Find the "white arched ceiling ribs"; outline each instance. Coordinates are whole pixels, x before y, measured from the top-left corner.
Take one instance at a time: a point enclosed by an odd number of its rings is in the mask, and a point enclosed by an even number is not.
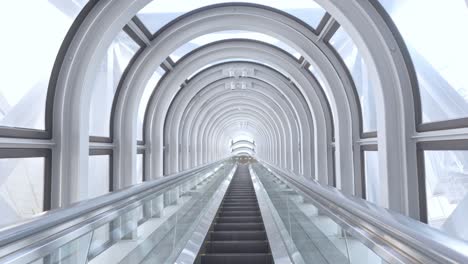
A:
[[[156,36],[130,67],[126,78],[122,80],[114,118],[114,136],[116,164],[121,164],[114,172],[116,176],[115,181],[120,187],[133,183],[135,178],[136,126],[138,104],[145,86],[154,71],[174,49],[189,40],[206,33],[224,30],[250,30],[270,34],[298,50],[308,61],[317,63],[328,84],[324,89],[330,89],[332,111],[338,115],[335,119],[337,159],[342,188],[353,186],[354,181],[346,182],[344,175],[352,171],[351,147],[340,141],[352,143],[352,121],[336,109],[346,109],[349,116],[350,109],[342,82],[333,77],[339,76],[333,64],[315,44],[319,41],[317,36],[292,18],[261,7],[239,4],[227,4],[201,9],[182,17],[167,27]],[[347,31],[358,47],[375,78],[378,112],[379,173],[384,183],[380,194],[390,208],[418,218],[419,214],[418,180],[416,176],[416,144],[410,139],[415,133],[414,98],[412,88],[417,88],[415,74],[400,36],[391,30],[390,22],[382,17],[378,2],[367,1],[317,0]],[[53,129],[56,147],[53,151],[53,200],[60,204],[66,204],[79,198],[82,182],[76,182],[87,169],[89,101],[90,97],[90,82],[95,78],[93,73],[104,56],[107,47],[118,32],[149,0],[122,1],[114,0],[104,0],[97,3],[78,27],[72,41],[64,49],[66,58],[60,70],[55,87]],[[132,156],[127,164],[123,156]]]
[[[289,123],[284,124],[281,120],[286,120],[284,114],[276,108],[263,101],[246,97],[241,100],[243,101],[239,103],[239,99],[229,99],[228,96],[221,96],[213,100],[202,109],[200,111],[195,117],[195,119],[187,118],[188,123],[197,124],[199,119],[203,122],[201,126],[202,126],[211,120],[230,112],[235,111],[249,111],[249,115],[255,112],[261,114],[266,118],[271,119],[272,125],[276,128],[279,133],[279,146],[278,150],[280,156],[279,165],[284,168],[288,168],[290,165],[288,161],[284,156],[284,154],[289,146],[288,142],[289,138],[283,138],[291,135],[288,130]],[[198,136],[198,131],[197,126],[193,125],[191,126],[186,126],[191,129],[187,131],[182,130],[182,133],[187,132],[192,135],[191,140],[201,139]],[[196,143],[195,148],[198,157],[202,157],[202,148]],[[223,107],[219,105],[223,103]],[[223,110],[217,110],[221,108]]]
[[[224,99],[226,103],[229,100],[238,100],[239,104],[246,99],[255,99],[266,103],[277,111],[281,112],[284,118],[282,124],[287,130],[289,138],[288,150],[284,155],[285,161],[288,161],[286,169],[292,170],[299,173],[299,165],[298,161],[299,157],[299,146],[297,140],[300,136],[300,132],[296,122],[297,118],[294,114],[289,105],[270,87],[266,84],[250,78],[243,78],[247,81],[251,81],[253,85],[252,89],[244,90],[240,90],[210,89],[212,99],[217,97],[216,102]],[[206,146],[202,145],[202,150],[201,150],[204,160],[207,156],[207,151]],[[201,127],[201,134],[210,131]],[[223,105],[222,101],[221,101],[220,106],[222,109]]]
[[[146,134],[155,138],[161,138],[162,132],[158,128],[163,121],[163,114],[168,110],[163,110],[170,104],[167,99],[163,100],[161,98],[174,98],[180,85],[169,85],[173,83],[181,83],[185,80],[185,76],[189,76],[200,67],[207,63],[214,63],[220,60],[230,59],[247,59],[254,58],[278,69],[282,72],[288,72],[290,78],[301,91],[307,101],[308,107],[312,111],[315,122],[313,122],[315,135],[314,141],[315,161],[316,166],[314,175],[332,175],[327,171],[331,169],[331,153],[330,148],[331,136],[327,131],[331,131],[331,115],[326,110],[326,99],[322,92],[318,83],[307,70],[303,69],[299,63],[293,58],[274,47],[259,42],[248,40],[231,40],[211,44],[194,51],[186,57],[180,60],[174,70],[170,72],[173,77],[169,78],[169,75],[160,82],[152,97],[148,106],[147,113],[151,116],[147,116],[146,124],[149,125],[145,129],[153,129],[153,132],[149,131]],[[156,167],[161,161],[159,157],[151,163]],[[162,143],[154,142],[152,147],[157,150]],[[174,95],[170,97],[171,89]],[[167,89],[158,88],[167,86]],[[161,134],[154,134],[156,131]],[[151,138],[145,141],[150,142]],[[168,94],[164,96],[160,94]]]
[[[213,120],[213,126],[215,130],[211,133],[216,136],[213,136],[213,140],[216,140],[220,146],[223,140],[229,139],[233,134],[238,132],[239,128],[235,127],[242,122],[250,122],[249,126],[256,131],[259,131],[261,136],[262,129],[265,129],[265,125],[246,113],[236,112],[235,113],[231,113],[223,118],[218,118],[217,120]],[[263,154],[265,160],[272,162],[276,157],[276,153],[274,149],[273,145],[277,143],[274,138],[275,131],[267,131],[266,137],[259,140],[262,144],[262,147],[257,148],[257,155]]]
[[[223,111],[223,112],[218,114],[212,121],[211,124],[216,124],[230,121],[227,119],[236,116],[240,116],[240,113],[245,117],[251,114],[256,115],[255,119],[244,119],[253,125],[257,124],[259,122],[263,123],[265,126],[268,125],[272,131],[270,138],[271,138],[270,143],[271,143],[270,147],[274,161],[279,163],[281,152],[281,144],[282,142],[280,136],[280,132],[278,127],[273,121],[271,117],[265,116],[265,113],[260,112],[256,112],[256,108],[254,108],[250,105],[243,107],[246,109],[251,111],[252,113],[238,112],[232,111],[231,109]],[[239,123],[242,120],[235,120]],[[236,109],[233,106],[232,109]]]
[[[248,146],[252,148],[255,148],[256,144],[255,145],[255,140],[251,141],[246,139],[241,139],[239,140],[232,140],[231,143],[231,148],[234,148],[241,145],[242,146]]]
[[[294,23],[298,23],[290,18],[286,18],[267,20],[271,23],[260,23],[265,22],[265,13],[269,13],[273,18],[278,18],[279,14],[250,6],[248,7],[242,7],[236,6],[236,10],[235,15],[232,15],[232,8],[218,7],[210,9],[211,11],[216,9],[216,12],[210,12],[206,11],[207,18],[194,21],[191,21],[190,30],[187,34],[178,34],[178,37],[187,37],[185,40],[192,38],[202,33],[201,28],[203,28],[203,34],[209,31],[211,32],[220,30],[218,26],[222,27],[221,25],[226,26],[223,30],[232,29],[246,29],[279,35],[276,37],[280,37],[286,32],[290,33],[290,25],[285,24],[283,20],[280,24],[281,19],[290,19],[286,22]],[[141,62],[147,67],[153,65],[158,65],[154,62],[159,60],[153,47],[158,46],[158,51],[163,51],[167,49],[162,47],[162,38],[166,38],[174,41],[172,46],[176,46],[184,40],[177,41],[172,37],[169,38],[170,34],[169,26],[166,33],[162,33],[152,42],[154,42],[147,53],[142,54]],[[190,16],[188,16],[176,22],[183,26],[190,21]],[[139,79],[131,85],[133,91],[141,84]],[[146,74],[144,73],[145,69],[139,69],[138,74],[145,77],[141,79],[147,80]],[[326,140],[324,141],[319,141],[318,144],[325,144],[325,150],[327,149]],[[197,13],[197,16],[203,17],[203,11],[198,11],[202,13]],[[216,29],[209,30],[210,26],[217,25]],[[304,36],[302,34],[297,36],[303,40],[304,40]],[[322,174],[330,174],[327,170]],[[290,42],[290,35],[286,41]],[[154,56],[150,56],[149,53],[154,53]],[[128,108],[125,114],[129,114]],[[254,23],[254,20],[258,21],[259,23]],[[242,13],[238,11],[242,9]],[[207,16],[209,12],[211,16]],[[245,24],[247,20],[249,24]],[[315,45],[307,45],[311,47]],[[129,80],[127,84],[131,84]],[[326,154],[326,151],[321,152]],[[346,133],[348,136],[350,133]],[[285,39],[284,35],[282,38]]]
[[[239,125],[249,121],[244,121],[238,120],[241,118],[240,115],[236,115],[235,119],[237,119],[236,122],[221,122],[225,120],[223,120],[216,126],[216,130],[214,134],[213,141],[216,145],[214,146],[215,150],[214,152],[210,154],[209,159],[216,159],[217,156],[221,155],[226,152],[226,145],[222,144],[223,141],[228,140],[238,135],[239,131]],[[259,131],[255,131],[260,128],[254,123],[250,124],[249,122],[248,128],[243,128],[244,131],[253,131],[250,133],[256,137],[260,135]],[[261,146],[258,150],[254,145],[241,145],[237,144],[235,148],[242,147],[248,147],[255,150],[258,155],[261,151]],[[227,147],[228,153],[231,152],[230,155],[232,155],[233,148]],[[268,141],[263,139],[258,140],[264,144]]]
[[[213,140],[219,140],[217,143],[218,147],[217,148],[217,153],[212,153],[212,158],[223,153],[226,150],[221,142],[225,140],[228,140],[239,135],[239,125],[243,122],[248,122],[246,121],[239,121],[235,122],[224,122],[218,126],[218,132],[216,132],[216,135]],[[271,148],[270,149],[269,143],[273,144],[267,133],[266,138],[261,138],[263,132],[259,129],[263,129],[255,123],[253,123],[248,125],[248,127],[243,131],[251,131],[250,134],[255,138],[259,138],[259,143],[260,141],[263,147],[252,147],[256,149],[256,154],[262,155],[265,160],[269,160],[271,156],[268,152]],[[236,115],[237,116],[233,119],[240,118],[240,115]]]
[[[265,116],[265,113],[261,112],[254,112],[256,113],[251,113],[255,116],[257,124],[260,117],[264,119],[259,121],[264,125],[265,128],[268,123],[270,129],[272,129],[271,134],[269,137],[272,145],[271,146],[279,153],[275,154],[279,156],[280,151],[280,133],[277,126],[274,124],[271,117]],[[192,145],[191,148],[192,154],[193,156],[196,152],[197,154],[198,149],[196,145]],[[218,119],[212,121],[216,121],[221,120],[226,117],[222,116],[218,116]],[[248,122],[252,123],[255,119],[248,119],[244,122]],[[231,113],[237,113],[237,112],[230,109]],[[226,110],[222,113],[224,113],[228,114],[227,110]],[[191,161],[194,157],[190,157]],[[241,122],[241,119],[236,121]],[[219,142],[220,145],[223,142]],[[200,159],[202,158],[200,157],[196,157]],[[236,110],[236,108],[233,109]]]
[[[184,129],[182,127],[174,132],[175,134],[178,138],[180,137],[179,141],[182,147],[183,146],[188,147],[187,143],[189,140],[187,135],[184,139],[180,134],[179,136],[179,131],[184,131]],[[183,110],[182,109],[183,114],[181,118],[181,120],[187,120],[186,116],[187,116],[188,113],[197,111],[196,109],[192,109],[193,104],[197,102],[192,102],[188,107]],[[186,122],[182,121],[180,121],[180,126],[183,127],[186,125]],[[280,140],[278,135],[276,133],[275,138],[275,142],[277,142]],[[190,147],[192,147],[192,153],[195,153],[193,149],[195,148],[194,144],[190,144]],[[185,131],[186,134],[190,133],[188,132],[190,131]],[[197,141],[193,141],[191,142],[195,142]],[[279,152],[278,150],[278,154],[279,156]]]
[[[279,95],[285,99],[293,110],[297,118],[302,138],[301,143],[301,154],[306,153],[302,160],[307,160],[304,165],[305,169],[305,175],[312,175],[311,164],[310,160],[312,149],[313,127],[311,111],[307,107],[305,100],[296,86],[278,72],[264,65],[258,63],[246,62],[229,62],[215,65],[208,68],[194,76],[183,89],[181,89],[171,105],[166,121],[166,135],[175,135],[180,123],[179,119],[190,100],[194,97],[197,100],[201,100],[201,97],[206,95],[203,91],[199,91],[201,87],[205,87],[216,80],[228,78],[234,82],[238,77],[232,76],[232,72],[243,72],[242,75],[261,80],[267,82],[278,91]],[[194,85],[199,88],[193,89]],[[176,141],[171,144],[177,144]]]
[[[243,94],[241,93],[246,93],[249,95],[260,92],[267,98],[269,98],[264,100],[274,100],[274,104],[280,104],[281,109],[286,109],[289,120],[293,121],[289,129],[293,128],[297,130],[296,134],[292,134],[292,138],[297,139],[301,138],[301,133],[298,122],[295,121],[301,118],[296,115],[296,113],[291,106],[279,92],[268,84],[253,78],[242,78],[234,80],[231,78],[227,79],[225,78],[213,83],[209,88],[206,88],[207,92],[203,93],[203,97],[197,100],[199,102],[203,102],[209,98],[214,98],[220,96],[220,93],[228,93],[238,96]],[[245,90],[236,90],[226,89],[226,86],[230,84],[231,81],[243,82],[247,82],[252,85],[260,82],[262,84],[253,86]],[[291,144],[295,146],[296,155],[290,155],[295,159],[299,159],[298,151],[299,142],[292,141]],[[168,135],[174,136],[178,133],[174,132],[164,133]],[[210,151],[202,150],[204,157]],[[189,90],[191,86],[186,86],[183,91]],[[296,172],[298,172],[298,164],[295,165]],[[173,112],[185,111],[183,109],[178,109],[179,110]],[[178,108],[184,106],[177,103]],[[243,97],[239,97],[239,101],[242,101]],[[269,86],[270,88],[265,89],[265,86]],[[170,118],[171,122],[175,119]],[[171,144],[177,144],[176,142]],[[223,84],[225,85],[218,85]]]
[[[238,133],[238,127],[234,124],[227,122],[221,122],[223,123],[216,127],[216,131],[212,132],[215,136],[212,138],[215,140],[219,140],[219,142],[230,139],[230,138]],[[259,142],[263,145],[260,147],[250,147],[256,150],[255,156],[262,159],[267,161],[270,160],[270,153],[268,153],[268,141],[260,138]],[[218,154],[214,153],[215,154],[210,154],[211,158],[216,157],[215,155],[218,155],[224,151],[218,145]],[[255,124],[249,124],[249,127],[252,127],[252,129],[256,129]]]
[[[247,146],[241,146],[237,147],[231,150],[232,153],[235,153],[239,151],[244,151],[246,150],[251,152],[253,156],[254,152],[255,154],[255,149]]]
[[[360,51],[369,70],[376,97],[379,158],[379,177],[382,182],[382,189],[380,194],[381,204],[395,210],[419,219],[420,210],[419,205],[419,184],[417,175],[416,144],[411,138],[415,133],[415,94],[413,90],[417,90],[417,79],[405,46],[399,33],[394,29],[391,21],[386,15],[382,16],[385,12],[377,1],[357,1],[353,4],[337,0],[317,0],[321,5],[334,17],[350,36]]]
[[[266,136],[259,141],[264,142],[263,152],[268,155],[268,160],[277,162],[278,154],[275,147],[278,143],[277,138],[278,133],[272,125],[269,120],[259,119],[260,118],[265,118],[257,114],[253,116],[245,113],[237,112],[233,112],[235,113],[230,113],[224,116],[225,118],[221,117],[216,120],[213,120],[213,124],[217,124],[216,127],[217,130],[216,135],[212,140],[218,140],[218,144],[221,149],[221,143],[219,140],[223,137],[228,140],[229,139],[224,137],[228,134],[222,135],[222,130],[226,133],[231,133],[238,132],[238,128],[234,125],[238,125],[242,122],[250,122],[250,129],[254,129],[253,132],[261,136]]]

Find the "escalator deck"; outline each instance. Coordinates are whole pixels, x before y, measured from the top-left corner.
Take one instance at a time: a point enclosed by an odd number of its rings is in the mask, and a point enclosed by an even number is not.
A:
[[[255,192],[250,174],[247,165],[240,164],[235,173],[205,241],[195,263],[210,264],[234,264],[238,263],[247,264],[267,264],[274,263]]]

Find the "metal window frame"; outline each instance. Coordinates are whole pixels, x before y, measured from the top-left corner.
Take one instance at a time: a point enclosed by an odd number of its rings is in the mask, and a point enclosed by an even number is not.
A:
[[[446,120],[433,122],[421,123],[417,125],[417,131],[420,132],[425,132],[443,130],[453,129],[464,128],[468,127],[468,117],[464,118],[462,118]]]

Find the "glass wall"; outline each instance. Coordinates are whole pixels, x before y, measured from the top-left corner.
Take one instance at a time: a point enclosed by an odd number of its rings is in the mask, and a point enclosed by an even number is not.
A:
[[[172,20],[187,12],[209,5],[230,2],[229,0],[202,0],[194,1],[172,0],[158,0],[150,3],[137,14],[138,18],[144,23],[151,33],[155,33],[165,25]],[[252,0],[248,1],[243,0],[234,2],[243,2],[254,3],[271,7],[284,11],[300,19],[311,27],[316,28],[325,13],[325,10],[312,0],[307,1],[299,0],[291,0],[287,1],[279,0]]]
[[[31,158],[0,158],[0,227],[15,223],[39,213],[43,212],[44,206],[44,190],[45,168],[45,158],[41,157],[35,157]]]
[[[149,100],[159,81],[164,74],[165,72],[160,66],[153,74],[149,81],[148,82],[143,93],[139,106],[138,114],[137,135],[137,140],[144,140],[143,136],[144,122],[145,115]]]
[[[425,181],[427,202],[428,224],[432,226],[440,229],[452,235],[468,240],[468,227],[465,220],[468,216],[468,150],[464,151],[424,151],[425,171]]]
[[[2,75],[2,84],[0,88],[0,126],[16,127],[45,130],[45,105],[49,80],[55,60],[64,38],[82,6],[74,1],[48,1],[24,0],[22,1],[3,1],[0,10],[0,32],[2,32],[2,40],[0,44],[0,71]]]
[[[138,155],[137,153],[137,183],[142,183],[144,180],[144,155],[143,153],[139,153]]]
[[[110,189],[110,157],[109,155],[89,155],[88,170],[88,199],[92,198],[109,193]]]
[[[382,205],[382,198],[380,194],[381,192],[381,184],[379,176],[378,155],[378,151],[364,151],[364,163],[365,165],[364,169],[365,177],[366,201],[367,200],[378,205]]]
[[[329,42],[343,59],[351,74],[355,85],[361,108],[363,132],[372,132],[377,130],[376,115],[374,89],[371,84],[367,67],[363,59],[353,41],[342,27],[340,27],[330,40]]]
[[[403,37],[410,53],[417,72],[419,82],[423,115],[423,122],[431,122],[468,117],[468,77],[466,73],[466,63],[468,59],[467,49],[468,45],[468,8],[465,0],[440,1],[436,0],[403,0],[399,1],[379,0],[383,5],[395,23]],[[417,13],[417,19],[414,18]]]
[[[89,125],[89,133],[91,136],[110,137],[110,123],[111,111],[115,93],[117,89],[123,72],[134,55],[138,50],[141,47],[135,42],[122,30],[115,38],[111,45],[108,47],[107,54],[103,60],[96,74],[96,78],[93,84],[93,88],[91,101]]]

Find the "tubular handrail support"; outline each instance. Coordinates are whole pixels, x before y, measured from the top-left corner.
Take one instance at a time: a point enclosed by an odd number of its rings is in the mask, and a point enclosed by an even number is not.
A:
[[[284,180],[302,193],[316,201],[321,208],[330,213],[330,217],[349,228],[362,239],[364,243],[374,249],[376,245],[385,250],[376,253],[393,262],[396,260],[405,263],[409,260],[418,263],[468,263],[468,243],[449,236],[420,222],[384,208],[379,207],[371,203],[353,196],[343,194],[339,190],[332,187],[322,185],[315,181],[295,176],[290,176],[291,172],[286,172],[267,162],[259,159],[259,164]]]
[[[179,184],[202,172],[210,173],[214,173],[224,166],[224,162],[230,160],[228,158],[179,173],[125,188],[99,197],[84,201],[78,202],[66,208],[59,208],[34,217],[16,225],[7,227],[0,230],[0,259],[37,242],[52,236],[55,234],[65,232],[68,234],[83,228],[83,225],[89,225],[91,220],[105,213],[112,214],[144,199],[148,196],[155,195],[171,187]],[[42,235],[45,231],[48,235]],[[50,234],[51,230],[55,231]]]

